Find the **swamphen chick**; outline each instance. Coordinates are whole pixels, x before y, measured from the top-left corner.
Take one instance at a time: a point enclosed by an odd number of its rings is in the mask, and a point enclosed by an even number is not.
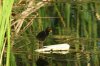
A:
[[[43,42],[49,34],[50,31],[51,33],[52,29],[49,27],[48,27],[43,31],[39,32],[37,36],[35,37],[39,40],[39,44],[41,44],[43,48],[43,43]],[[41,47],[40,46],[40,48],[41,48]]]
[[[45,39],[49,34],[50,31],[51,33],[52,29],[49,27],[48,27],[43,31],[39,32],[37,36],[35,37],[40,41],[44,41]]]
[[[47,60],[40,57],[36,62],[36,65],[39,66],[48,66],[49,64]]]

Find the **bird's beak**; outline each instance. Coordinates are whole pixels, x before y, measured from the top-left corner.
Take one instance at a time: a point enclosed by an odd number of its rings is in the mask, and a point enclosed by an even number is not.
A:
[[[52,29],[49,31],[52,32]]]

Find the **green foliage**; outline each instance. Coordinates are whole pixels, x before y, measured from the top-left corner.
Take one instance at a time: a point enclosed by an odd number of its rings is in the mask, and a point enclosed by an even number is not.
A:
[[[13,3],[13,0],[8,0],[10,1],[3,0],[2,3],[2,5],[0,4],[1,9],[0,10],[1,10],[0,13],[1,11],[0,16],[1,14],[0,19],[0,58],[1,62],[0,60],[0,66],[2,65],[2,60],[1,60],[3,56],[5,45],[5,41],[6,41],[4,37],[6,37],[7,41],[7,45],[8,43],[7,47],[7,51],[6,62],[6,66],[10,66],[10,48],[11,50],[10,44],[11,46],[10,41],[11,43],[10,39],[11,35],[10,37],[10,28],[11,30],[10,25],[10,17]],[[8,5],[9,5],[9,6],[8,7]]]

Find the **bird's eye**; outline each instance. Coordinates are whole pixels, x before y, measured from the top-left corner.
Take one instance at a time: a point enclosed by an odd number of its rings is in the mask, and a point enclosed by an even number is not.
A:
[[[49,32],[52,32],[52,29],[49,29]]]

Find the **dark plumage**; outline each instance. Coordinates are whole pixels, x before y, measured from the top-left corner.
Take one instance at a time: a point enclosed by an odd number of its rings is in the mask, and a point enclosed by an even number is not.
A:
[[[49,64],[47,60],[40,57],[36,62],[36,65],[39,66],[48,66]]]
[[[45,39],[49,34],[50,31],[51,33],[52,29],[49,27],[48,27],[43,31],[39,32],[37,36],[35,37],[40,41],[44,41]]]

